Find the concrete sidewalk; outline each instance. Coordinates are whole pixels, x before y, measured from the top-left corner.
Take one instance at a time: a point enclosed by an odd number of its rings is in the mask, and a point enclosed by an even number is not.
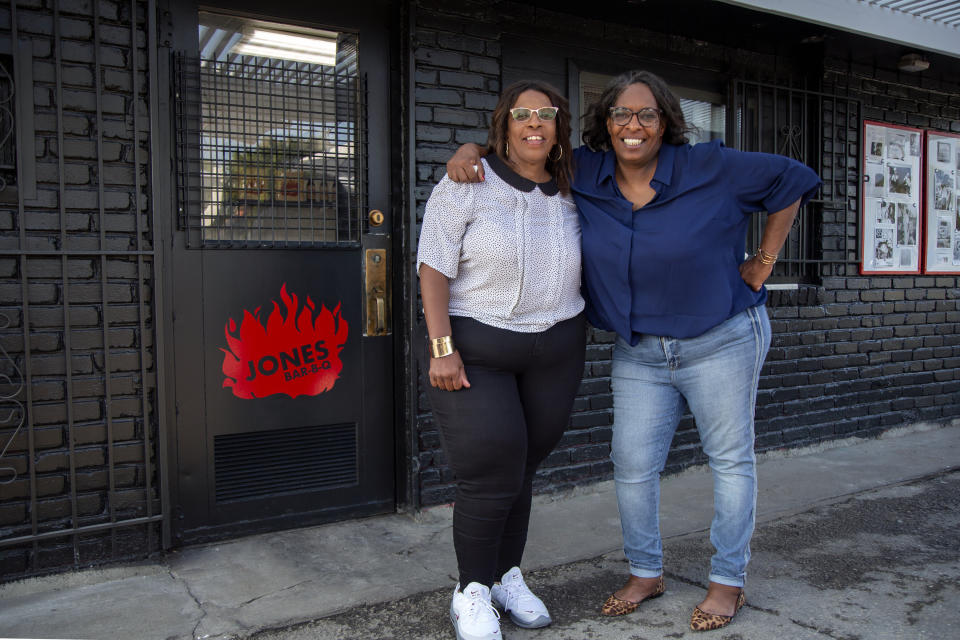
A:
[[[139,639],[240,638],[350,611],[363,604],[395,601],[427,592],[451,590],[457,573],[450,535],[451,508],[438,506],[413,517],[393,515],[257,536],[170,553],[160,562],[82,571],[0,585],[0,638],[135,638]],[[778,452],[760,457],[759,532],[766,523],[772,528],[804,511],[839,503],[853,496],[960,468],[960,419],[948,427],[893,430],[880,439],[845,441],[814,450]],[[548,568],[557,575],[576,565],[615,586],[626,574],[619,557],[620,529],[612,483],[602,483],[573,493],[536,498],[524,571]],[[700,546],[711,517],[711,478],[708,470],[701,468],[666,478],[662,484],[662,530],[674,550],[690,539]],[[697,591],[698,571],[709,556],[698,551],[697,570],[684,566],[675,589]],[[777,577],[752,574],[751,581],[768,585]],[[334,638],[317,630],[311,637]],[[529,638],[554,637],[545,631]],[[387,628],[378,637],[394,637]],[[571,637],[596,637],[585,633]]]
[[[705,596],[704,573],[712,549],[707,531],[669,538],[664,541],[666,594],[661,598],[644,603],[632,615],[614,618],[600,615],[599,604],[623,582],[627,564],[620,551],[587,560],[526,572],[527,583],[548,603],[554,621],[549,627],[533,630],[520,629],[508,619],[501,620],[504,640],[890,640],[956,640],[960,635],[960,491],[960,469],[865,491],[759,524],[752,540],[753,553],[746,591],[746,604],[728,629],[705,635],[689,630],[690,612]],[[446,615],[451,593],[450,586],[378,605],[365,605],[315,621],[254,634],[251,640],[453,640],[453,631]]]

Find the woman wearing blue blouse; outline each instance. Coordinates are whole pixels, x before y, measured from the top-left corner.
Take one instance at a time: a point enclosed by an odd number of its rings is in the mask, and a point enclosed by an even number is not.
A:
[[[754,410],[759,374],[770,343],[770,327],[765,307],[767,281],[799,209],[817,190],[821,181],[811,169],[784,156],[731,150],[718,141],[690,146],[685,133],[689,132],[679,102],[661,78],[648,72],[634,71],[615,78],[585,116],[583,145],[576,150],[573,195],[581,216],[583,272],[587,317],[594,326],[618,333],[613,357],[614,429],[611,455],[630,577],[624,586],[607,599],[601,611],[607,615],[624,615],[664,592],[661,537],[659,530],[659,480],[677,424],[687,408],[693,414],[714,478],[714,513],[710,538],[714,548],[706,597],[693,611],[690,624],[693,631],[725,627],[745,602],[743,591],[754,523],[757,491],[754,448]],[[474,171],[480,149],[466,144],[448,164],[449,177],[462,181],[484,180],[482,170]],[[763,236],[754,254],[745,260],[745,237],[751,212],[769,211]]]

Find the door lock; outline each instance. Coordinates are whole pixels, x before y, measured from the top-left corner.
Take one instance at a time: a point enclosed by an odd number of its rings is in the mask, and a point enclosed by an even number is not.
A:
[[[387,249],[366,249],[365,255],[366,325],[364,335],[371,336],[381,336],[390,334],[390,293],[389,288]]]

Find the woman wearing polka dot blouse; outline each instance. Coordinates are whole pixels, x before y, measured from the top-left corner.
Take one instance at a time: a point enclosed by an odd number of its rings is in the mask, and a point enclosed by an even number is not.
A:
[[[494,111],[483,165],[488,179],[484,183],[458,184],[445,177],[434,189],[426,207],[418,249],[417,264],[428,334],[430,401],[441,432],[445,455],[456,479],[453,532],[460,577],[449,611],[459,640],[498,640],[500,635],[498,605],[519,627],[544,627],[552,621],[544,604],[526,586],[519,568],[526,540],[535,470],[563,435],[583,369],[585,344],[584,302],[580,294],[580,231],[577,210],[570,196],[571,167],[570,118],[567,101],[553,88],[541,82],[519,82],[505,89]]]

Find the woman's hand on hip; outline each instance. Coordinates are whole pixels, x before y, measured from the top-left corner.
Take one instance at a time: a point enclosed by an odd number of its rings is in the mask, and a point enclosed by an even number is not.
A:
[[[481,161],[480,147],[472,143],[466,143],[459,148],[451,159],[447,163],[447,175],[452,181],[460,183],[467,182],[474,183],[484,181],[484,170]]]
[[[755,292],[759,292],[764,283],[770,276],[773,270],[773,264],[763,264],[755,255],[746,261],[740,264],[739,269],[740,274],[745,283]]]
[[[449,391],[454,391],[470,387],[460,355],[458,351],[454,351],[452,354],[438,358],[431,358],[429,372],[430,384],[439,389]]]

